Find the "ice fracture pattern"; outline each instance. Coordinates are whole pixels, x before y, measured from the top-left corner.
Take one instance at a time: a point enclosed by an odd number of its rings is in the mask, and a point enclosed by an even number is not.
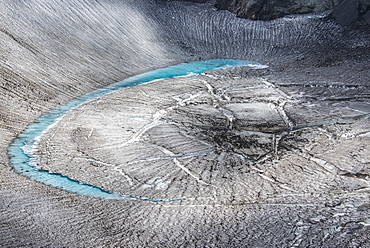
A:
[[[232,13],[215,9],[211,0],[205,2],[148,0],[44,1],[2,0],[0,7],[0,244],[5,247],[368,247],[370,238],[370,191],[369,124],[370,32],[369,25],[359,20],[344,28],[330,18],[329,12],[289,16],[269,21],[255,21],[237,18]],[[20,174],[12,166],[12,145],[22,140],[25,130],[58,108],[63,111],[58,114],[57,121],[45,124],[34,137],[39,144],[18,144],[34,155],[30,161],[38,175],[55,175],[75,184],[102,193],[104,197],[89,197],[53,187]],[[190,77],[162,78],[153,82],[119,90],[104,95],[114,83],[162,68],[193,61],[205,61],[211,59],[230,59],[254,61],[267,66],[244,66],[214,70],[210,66]],[[137,200],[121,201],[108,199],[122,196]],[[95,96],[86,102],[83,96]],[[24,168],[24,173],[33,173],[29,168]],[[30,159],[17,148],[25,160]]]

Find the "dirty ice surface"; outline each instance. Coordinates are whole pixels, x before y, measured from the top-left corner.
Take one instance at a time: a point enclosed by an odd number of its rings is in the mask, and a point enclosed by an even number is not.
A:
[[[132,200],[155,201],[173,201],[182,199],[176,199],[166,200],[162,199],[156,200],[152,199],[148,199],[132,196],[124,196],[106,191],[100,188],[89,184],[85,184],[58,173],[52,173],[47,170],[42,170],[36,166],[34,152],[37,148],[41,136],[61,119],[64,114],[84,103],[95,99],[109,93],[125,88],[160,79],[199,74],[205,71],[215,69],[222,69],[230,67],[245,66],[260,68],[265,66],[258,63],[244,60],[222,59],[214,59],[210,60],[189,62],[155,70],[135,76],[94,91],[80,97],[57,107],[39,118],[33,123],[28,126],[13,142],[9,148],[10,161],[16,172],[28,177],[33,180],[38,181],[57,188],[82,195],[106,199]]]

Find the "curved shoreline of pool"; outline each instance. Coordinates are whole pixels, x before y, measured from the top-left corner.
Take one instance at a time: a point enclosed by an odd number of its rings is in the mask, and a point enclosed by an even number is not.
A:
[[[132,196],[126,196],[106,191],[93,185],[83,183],[58,173],[53,173],[47,170],[37,168],[34,152],[37,148],[42,135],[53,126],[68,112],[87,102],[98,98],[109,93],[130,87],[160,79],[171,78],[190,75],[197,75],[205,71],[215,69],[222,69],[230,67],[245,66],[259,67],[263,65],[255,62],[244,60],[222,59],[211,59],[213,60],[197,61],[184,63],[155,70],[134,76],[121,81],[96,90],[79,97],[55,108],[40,117],[33,123],[27,126],[27,128],[14,139],[8,150],[11,165],[16,172],[31,179],[45,184],[50,186],[81,195],[98,198],[116,200],[135,200],[155,202],[170,202],[178,200],[183,200],[189,198],[167,199],[150,199]]]

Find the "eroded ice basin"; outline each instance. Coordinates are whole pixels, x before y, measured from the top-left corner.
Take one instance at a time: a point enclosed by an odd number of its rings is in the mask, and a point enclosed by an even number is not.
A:
[[[36,159],[34,153],[36,150],[40,139],[43,134],[60,120],[64,114],[84,103],[95,99],[109,93],[137,85],[155,80],[167,78],[172,78],[181,76],[196,75],[208,70],[240,66],[263,67],[260,63],[243,60],[223,59],[214,59],[212,60],[189,62],[155,70],[135,76],[94,91],[73,100],[57,107],[39,118],[33,123],[28,126],[13,142],[9,147],[10,161],[16,172],[28,177],[33,180],[38,181],[57,188],[82,195],[106,199],[132,200],[155,201],[166,201],[162,200],[146,199],[133,196],[124,196],[106,191],[98,187],[80,182],[58,173],[52,173],[47,170],[42,170],[37,167]],[[178,199],[172,199],[169,201],[180,200]]]

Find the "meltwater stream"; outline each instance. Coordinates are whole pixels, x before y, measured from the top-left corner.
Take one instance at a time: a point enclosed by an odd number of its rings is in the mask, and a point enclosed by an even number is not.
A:
[[[222,59],[214,59],[210,60],[189,62],[159,69],[138,75],[110,85],[106,87],[93,91],[57,107],[43,115],[25,129],[13,142],[9,147],[10,162],[15,171],[33,180],[41,182],[54,187],[78,194],[97,198],[123,200],[136,200],[157,202],[158,201],[172,201],[185,199],[186,198],[174,199],[149,199],[132,196],[125,196],[109,192],[95,186],[89,184],[85,184],[58,173],[52,173],[47,170],[43,170],[36,167],[33,161],[35,157],[34,153],[40,140],[41,136],[69,111],[84,103],[95,99],[109,93],[129,87],[159,79],[171,78],[195,74],[199,74],[207,70],[218,69],[240,66],[262,66],[258,63],[244,60]]]

